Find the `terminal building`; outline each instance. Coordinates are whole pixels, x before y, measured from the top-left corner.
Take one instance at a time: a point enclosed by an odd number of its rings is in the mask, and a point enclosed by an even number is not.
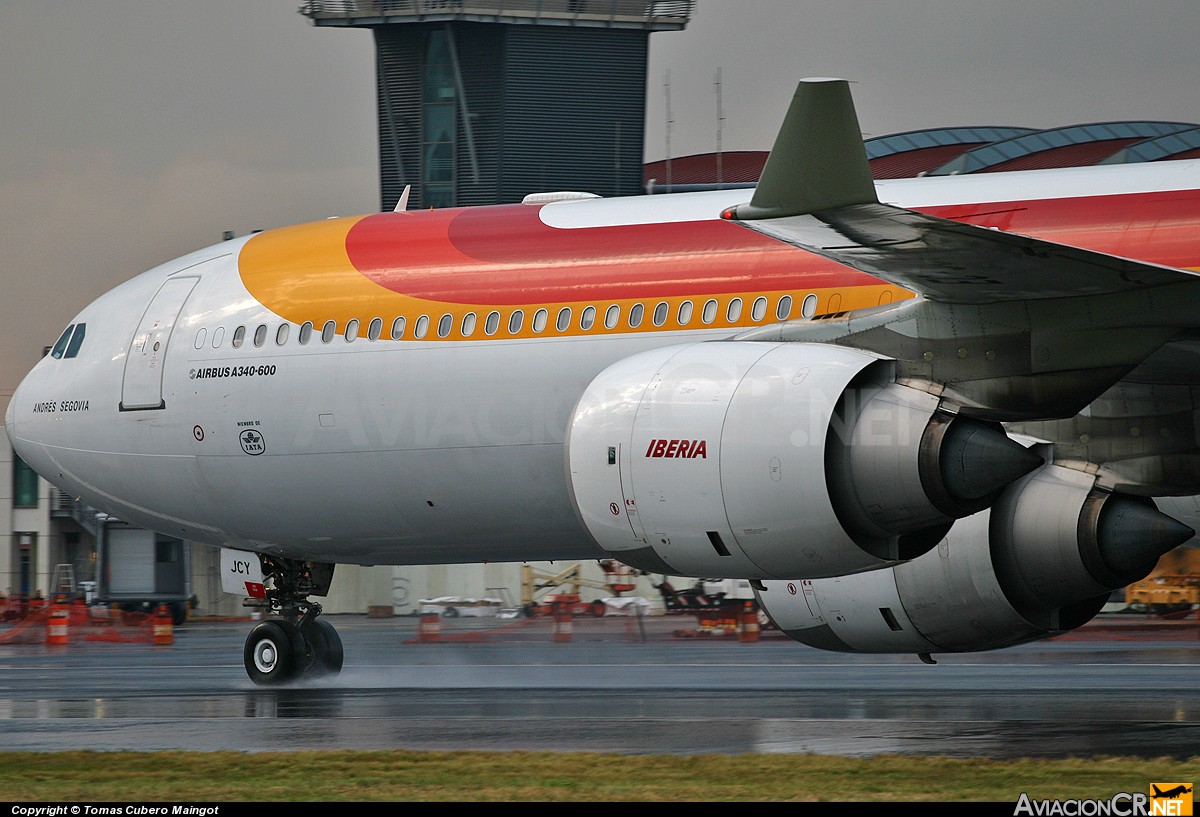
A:
[[[1194,123],[1151,121],[1117,121],[1038,129],[1014,126],[937,128],[906,132],[863,140],[873,177],[877,180],[1087,166],[1092,165],[1200,158],[1200,126]],[[768,154],[768,150],[697,154],[646,163],[643,184],[645,193],[683,192],[689,190],[742,187],[752,187],[757,182]]]
[[[318,27],[371,29],[376,53],[381,206],[383,210],[509,203],[541,190],[578,190],[609,196],[755,185],[767,156],[767,150],[710,153],[645,162],[643,150],[648,35],[685,28],[694,3],[678,0],[308,0],[299,11]],[[15,455],[0,425],[0,595],[10,598],[56,593],[68,586],[123,605],[168,600],[195,616],[245,616],[240,599],[221,593],[218,550],[134,529],[59,494]],[[1200,124],[1179,122],[1133,121],[1078,124],[1048,129],[1008,126],[945,127],[881,136],[864,142],[875,179],[1200,158]],[[415,613],[421,600],[449,596],[491,598],[516,606],[527,592],[527,577],[570,574],[571,564],[336,567],[330,596],[320,601],[328,613],[360,613],[384,607],[399,615]],[[589,592],[602,597],[607,575],[599,564],[579,565]],[[638,577],[634,591],[660,610],[663,601],[655,585],[668,577]]]

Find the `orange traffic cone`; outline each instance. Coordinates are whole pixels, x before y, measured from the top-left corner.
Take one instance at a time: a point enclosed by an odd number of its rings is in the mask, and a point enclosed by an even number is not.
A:
[[[174,643],[173,628],[172,617],[166,605],[159,605],[152,620],[153,643],[157,645],[169,645]]]
[[[47,622],[46,644],[56,646],[67,646],[69,642],[69,628],[70,614],[66,605],[56,604],[50,612]]]
[[[743,642],[750,643],[759,641],[760,629],[757,612],[751,603],[747,601],[741,615],[741,626],[739,640]]]
[[[422,643],[429,643],[440,642],[440,616],[435,612],[429,612],[421,614],[418,631],[418,641]]]

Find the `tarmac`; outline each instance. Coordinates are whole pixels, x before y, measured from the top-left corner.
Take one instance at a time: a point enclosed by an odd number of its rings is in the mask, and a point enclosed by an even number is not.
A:
[[[595,751],[634,754],[788,753],[867,756],[895,753],[1003,758],[1121,755],[1188,758],[1200,755],[1200,619],[1164,619],[1106,615],[1066,636],[1000,651],[937,656],[937,665],[925,665],[914,656],[862,655],[820,652],[766,628],[753,638],[737,629],[705,633],[687,616],[513,619],[329,616],[345,644],[345,664],[341,675],[280,688],[256,687],[245,675],[242,646],[254,621],[190,620],[156,643],[152,627],[137,638],[90,640],[80,625],[65,644],[19,643],[3,638],[14,626],[0,627],[0,743],[6,750],[277,751],[352,749]]]

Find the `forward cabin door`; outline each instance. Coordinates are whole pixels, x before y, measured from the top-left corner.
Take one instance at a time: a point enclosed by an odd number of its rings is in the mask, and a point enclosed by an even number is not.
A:
[[[198,281],[198,277],[169,278],[156,293],[145,313],[131,341],[125,364],[120,409],[124,411],[135,410],[153,410],[165,408],[162,389],[163,366],[172,331],[183,305]]]

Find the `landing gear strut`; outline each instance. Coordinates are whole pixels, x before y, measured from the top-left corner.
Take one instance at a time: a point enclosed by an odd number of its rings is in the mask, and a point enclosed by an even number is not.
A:
[[[247,637],[244,649],[244,664],[251,681],[261,686],[279,686],[304,676],[313,677],[336,675],[341,671],[344,656],[342,643],[334,627],[319,617],[322,607],[308,599],[309,594],[326,595],[332,577],[333,565],[260,555],[266,587],[266,600],[254,600],[253,605],[266,609],[271,618],[255,626]]]

